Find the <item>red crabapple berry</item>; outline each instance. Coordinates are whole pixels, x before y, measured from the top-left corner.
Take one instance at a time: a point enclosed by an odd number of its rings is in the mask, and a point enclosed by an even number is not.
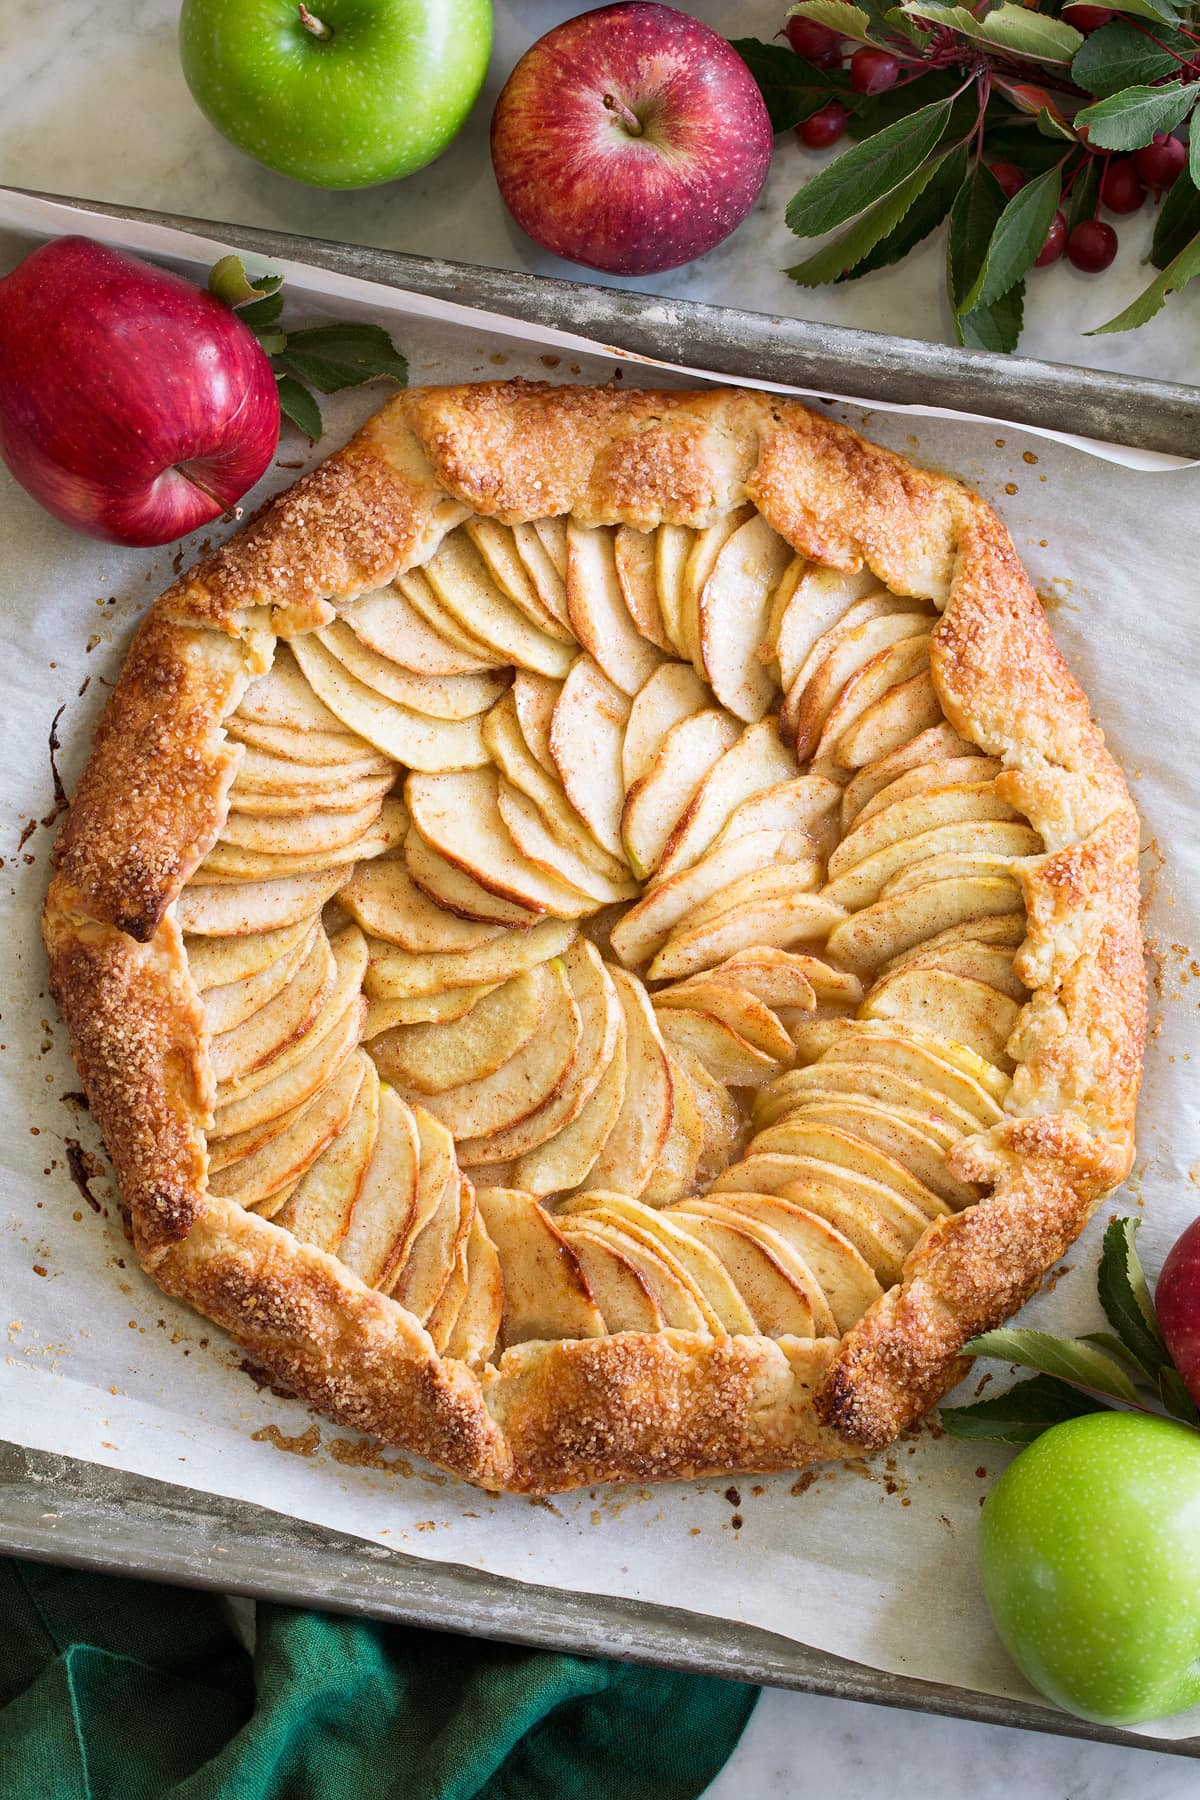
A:
[[[844,133],[849,117],[847,110],[838,102],[830,101],[796,128],[796,134],[801,144],[810,149],[824,149],[833,145]]]
[[[1081,32],[1090,33],[1111,22],[1114,16],[1112,9],[1088,4],[1074,4],[1063,7],[1062,16],[1065,21]]]
[[[1067,241],[1067,256],[1071,263],[1082,272],[1094,274],[1107,269],[1115,258],[1118,245],[1117,235],[1113,227],[1099,220],[1083,220],[1071,232]]]
[[[1007,199],[1012,199],[1026,184],[1026,176],[1018,166],[1010,162],[1001,161],[989,165],[991,172],[1001,187]]]
[[[1067,228],[1065,216],[1059,209],[1054,215],[1043,246],[1034,263],[1034,268],[1044,268],[1058,261],[1062,256],[1067,240]]]
[[[1141,180],[1133,158],[1122,158],[1109,161],[1100,179],[1099,192],[1101,203],[1115,214],[1131,214],[1141,208],[1146,196],[1146,188]]]
[[[898,59],[887,51],[869,47],[863,47],[855,51],[850,60],[849,75],[851,87],[856,92],[865,96],[874,96],[893,88],[899,76],[900,66]]]
[[[824,66],[822,60],[832,55],[837,61],[841,61],[840,40],[835,31],[820,23],[802,16],[796,16],[785,19],[784,30],[790,46],[794,52],[819,66]]]
[[[1188,151],[1180,139],[1163,132],[1156,132],[1151,143],[1138,150],[1133,159],[1137,174],[1148,187],[1160,191],[1171,187],[1186,164]]]

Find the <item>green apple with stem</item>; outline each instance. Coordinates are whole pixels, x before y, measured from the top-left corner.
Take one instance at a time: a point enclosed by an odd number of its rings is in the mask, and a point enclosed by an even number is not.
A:
[[[1200,1704],[1200,1434],[1184,1425],[1149,1414],[1104,1411],[1058,1423],[1024,1450],[990,1492],[981,1516],[979,1549],[985,1594],[999,1634],[1022,1671],[1044,1696],[1085,1719],[1123,1725],[1145,1722]]]
[[[491,0],[312,0],[312,6],[293,0],[184,0],[180,21],[180,50],[184,75],[193,96],[212,124],[240,149],[273,170],[315,186],[338,189],[371,186],[411,174],[437,157],[460,131],[485,79],[491,44]]]

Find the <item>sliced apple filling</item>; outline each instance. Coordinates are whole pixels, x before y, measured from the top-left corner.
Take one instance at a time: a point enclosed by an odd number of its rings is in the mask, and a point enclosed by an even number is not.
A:
[[[1002,1118],[1013,1063],[1007,1049],[1027,993],[1012,964],[1026,932],[1019,871],[1044,845],[1004,796],[1001,764],[962,738],[942,716],[929,664],[934,603],[887,592],[875,578],[808,564],[746,504],[698,529],[469,518],[387,588],[339,603],[335,621],[285,644],[225,724],[240,754],[223,829],[175,906],[207,1024],[215,1103],[207,1139],[211,1193],[256,1211],[407,1307],[442,1353],[477,1365],[525,1340],[659,1330],[817,1338],[841,1335],[899,1278],[905,1258],[932,1224],[980,1196],[958,1172],[955,1149]]]

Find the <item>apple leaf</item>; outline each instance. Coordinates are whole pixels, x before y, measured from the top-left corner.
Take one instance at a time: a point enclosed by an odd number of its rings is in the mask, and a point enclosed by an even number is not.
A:
[[[1110,1409],[1105,1401],[1084,1394],[1067,1383],[1049,1375],[1039,1374],[1031,1379],[1018,1383],[1003,1393],[968,1406],[939,1408],[939,1421],[951,1438],[973,1441],[986,1440],[1016,1445],[1027,1444],[1053,1425],[1075,1417]]]
[[[904,257],[942,223],[965,176],[968,157],[967,145],[961,146],[940,160],[933,175],[900,223],[854,266],[838,277],[839,281],[852,280],[878,269],[892,265]]]
[[[281,412],[295,424],[302,433],[315,443],[322,436],[323,424],[319,406],[307,389],[289,375],[283,374],[276,377]]]
[[[275,360],[279,369],[323,393],[331,393],[381,377],[406,385],[408,372],[407,360],[396,350],[388,334],[379,326],[353,322],[344,322],[288,333],[286,350]]]
[[[282,294],[277,291],[238,308],[238,315],[257,335],[274,324],[281,316],[284,302]]]
[[[836,75],[818,68],[789,49],[754,39],[733,39],[730,45],[748,66],[762,94],[773,130],[778,134],[803,122],[831,100],[836,99],[852,111],[862,99],[851,92],[846,76],[839,71]]]
[[[1089,158],[1075,180],[1065,212],[1068,234],[1083,220],[1095,217],[1098,209],[1100,158]]]
[[[1059,64],[1068,64],[1084,43],[1083,35],[1065,21],[1005,0],[1005,3],[982,15],[977,24],[977,35],[982,42],[1010,52],[1018,57]]]
[[[1136,1406],[1138,1402],[1134,1384],[1116,1361],[1096,1348],[1081,1341],[1061,1339],[1045,1332],[1026,1329],[1003,1328],[982,1334],[963,1345],[963,1355],[986,1356],[1032,1368],[1084,1388]]]
[[[1044,244],[1058,206],[1061,190],[1061,166],[1055,166],[1028,183],[1009,199],[996,224],[976,281],[964,299],[962,311],[969,312],[978,307],[988,307],[1005,295],[1032,267]]]
[[[909,182],[944,135],[953,103],[947,99],[919,109],[847,150],[812,179],[790,200],[785,217],[788,227],[799,237],[819,236],[839,226]],[[881,231],[863,250],[863,254],[877,242]],[[886,227],[890,230],[902,213]]]
[[[276,294],[283,284],[282,274],[268,274],[253,279],[247,275],[242,256],[231,252],[217,261],[210,270],[208,280],[209,291],[231,309]]]
[[[1156,34],[1157,42],[1124,20],[1115,20],[1087,36],[1072,60],[1071,77],[1074,84],[1098,98],[1107,98],[1132,85],[1151,83],[1175,72],[1180,65],[1171,50],[1189,46],[1182,34],[1168,31]]]
[[[989,247],[1008,200],[996,177],[985,162],[976,161],[951,208],[947,263],[947,281],[950,303],[956,315],[969,311],[973,296],[978,294]]]
[[[1098,1276],[1098,1293],[1104,1312],[1122,1344],[1153,1381],[1159,1367],[1170,1360],[1161,1333],[1135,1243],[1140,1221],[1132,1216],[1113,1220],[1105,1232]]]
[[[968,312],[955,315],[956,330],[960,343],[966,347],[1001,353],[1011,353],[1017,347],[1023,323],[1025,284],[1022,278],[1000,298],[988,306],[979,306]]]
[[[1200,190],[1197,186],[1195,174],[1189,169],[1181,172],[1164,197],[1156,221],[1149,260],[1161,271],[1175,258],[1200,231]],[[1196,131],[1191,155],[1200,162],[1200,131]]]
[[[1149,144],[1157,131],[1170,132],[1188,115],[1196,98],[1196,87],[1176,81],[1159,86],[1131,85],[1075,114],[1075,128],[1086,132],[1088,144],[1098,148],[1120,151],[1132,151]]]
[[[814,286],[841,279],[898,226],[918,197],[933,179],[943,158],[924,163],[875,205],[861,215],[848,230],[804,262],[783,271],[801,286]]]
[[[789,9],[786,17],[801,16],[821,24],[835,31],[840,38],[869,44],[871,21],[866,11],[847,0],[801,0]]]
[[[1170,293],[1179,290],[1200,272],[1200,234],[1192,238],[1148,287],[1124,311],[1086,335],[1100,335],[1139,327],[1160,311]]]
[[[1158,1393],[1165,1410],[1172,1416],[1194,1427],[1200,1424],[1200,1412],[1174,1364],[1167,1363],[1158,1373]]]

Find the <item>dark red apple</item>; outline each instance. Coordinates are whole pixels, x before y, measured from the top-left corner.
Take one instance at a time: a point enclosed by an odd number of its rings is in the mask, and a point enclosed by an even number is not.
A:
[[[726,237],[749,212],[765,180],[774,138],[764,101],[744,62],[723,38],[700,21],[651,0],[624,0],[569,20],[540,39],[521,57],[500,96],[492,122],[492,157],[502,198],[518,224],[538,243],[568,260],[615,274],[652,274],[690,262]]]
[[[1192,1398],[1200,1405],[1200,1221],[1199,1217],[1185,1229],[1168,1254],[1156,1284],[1154,1300],[1161,1330],[1169,1352]]]
[[[181,278],[82,237],[66,237],[41,246],[0,282],[0,454],[17,480],[56,517],[93,536],[129,545],[153,545],[171,541],[219,517],[239,500],[267,469],[279,436],[279,396],[270,362],[248,326],[213,296]]]

